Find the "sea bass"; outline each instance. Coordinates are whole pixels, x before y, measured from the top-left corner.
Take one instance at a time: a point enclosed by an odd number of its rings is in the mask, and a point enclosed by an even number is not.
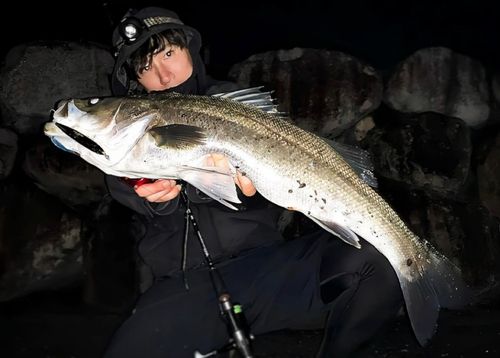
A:
[[[232,203],[239,203],[233,178],[237,169],[250,179],[259,193],[270,201],[284,208],[301,212],[323,228],[355,247],[360,248],[358,235],[369,242],[388,259],[397,274],[404,297],[407,310],[416,338],[424,346],[435,333],[440,307],[459,308],[468,303],[468,289],[457,266],[435,249],[431,244],[413,234],[398,215],[378,193],[364,181],[347,161],[324,139],[298,127],[274,113],[269,113],[269,104],[252,91],[241,91],[219,96],[199,96],[175,94],[66,100],[61,102],[53,114],[53,120],[45,125],[44,131],[59,148],[72,152],[109,175],[133,178],[162,178],[181,179],[193,185],[223,204],[236,209]],[[225,154],[232,166],[228,171],[207,165],[207,158],[212,153]]]

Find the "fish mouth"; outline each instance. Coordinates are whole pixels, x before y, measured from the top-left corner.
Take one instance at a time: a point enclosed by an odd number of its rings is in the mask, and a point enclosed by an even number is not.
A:
[[[63,132],[77,142],[86,148],[97,154],[105,156],[105,151],[95,142],[79,132],[69,127],[59,123],[54,124]]]

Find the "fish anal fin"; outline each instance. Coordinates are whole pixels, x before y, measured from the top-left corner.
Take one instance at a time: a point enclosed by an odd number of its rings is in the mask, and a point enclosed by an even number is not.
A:
[[[358,236],[354,232],[348,228],[337,223],[332,221],[326,222],[328,221],[322,221],[314,217],[307,215],[310,219],[317,223],[320,226],[327,231],[340,238],[340,239],[348,244],[360,249],[361,247]]]

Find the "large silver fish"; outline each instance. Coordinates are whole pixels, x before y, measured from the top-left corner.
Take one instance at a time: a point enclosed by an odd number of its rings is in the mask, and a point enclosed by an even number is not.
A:
[[[58,147],[73,152],[110,175],[134,178],[168,178],[181,179],[190,183],[227,206],[235,208],[231,203],[239,203],[233,179],[235,169],[244,173],[253,183],[262,196],[282,207],[301,212],[327,230],[351,245],[360,248],[358,235],[370,242],[388,259],[397,274],[404,297],[408,314],[417,339],[424,346],[435,333],[440,307],[459,308],[468,303],[468,290],[457,267],[428,243],[414,235],[384,199],[364,181],[332,146],[321,138],[294,125],[275,114],[266,112],[268,105],[251,91],[242,91],[222,96],[195,96],[174,94],[152,95],[141,97],[113,97],[97,99],[74,99],[61,102],[53,115],[53,121],[46,124],[45,133]],[[212,152],[226,155],[234,168],[227,171],[208,166],[207,158]]]

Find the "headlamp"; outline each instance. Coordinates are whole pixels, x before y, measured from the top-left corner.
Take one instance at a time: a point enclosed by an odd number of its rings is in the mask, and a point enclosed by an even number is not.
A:
[[[123,20],[120,24],[118,29],[121,37],[125,42],[129,45],[136,41],[141,35],[144,29],[144,25],[140,21],[140,20],[134,17],[128,17]]]

